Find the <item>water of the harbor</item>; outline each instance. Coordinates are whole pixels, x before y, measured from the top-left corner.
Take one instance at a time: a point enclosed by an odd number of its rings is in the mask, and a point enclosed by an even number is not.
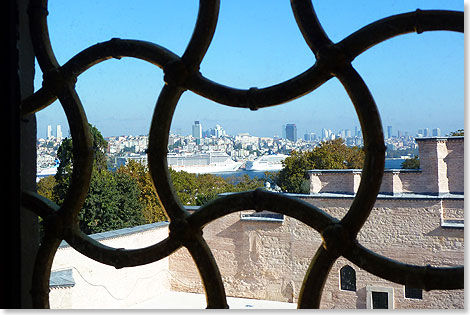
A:
[[[229,172],[211,173],[214,175],[220,176],[224,178],[233,177],[238,177],[242,176],[247,175],[251,178],[257,177],[261,179],[262,178],[264,178],[266,171],[253,171],[243,170],[239,170],[234,172]],[[401,169],[401,165],[405,159],[396,158],[392,158],[390,159],[386,159],[385,162],[385,169]],[[277,171],[275,172],[267,172],[270,173],[277,173]]]
[[[390,159],[385,159],[385,169],[401,169],[401,165],[405,160],[406,159],[396,158],[388,158]]]

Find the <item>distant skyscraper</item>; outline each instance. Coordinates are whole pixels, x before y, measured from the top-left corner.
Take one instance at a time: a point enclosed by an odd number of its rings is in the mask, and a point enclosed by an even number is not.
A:
[[[202,137],[202,126],[199,121],[195,121],[194,124],[193,126],[192,124],[192,136],[197,139],[201,139]]]
[[[51,139],[52,137],[52,127],[53,126],[49,125],[47,127],[47,139]]]
[[[61,125],[57,125],[56,130],[56,138],[59,140],[63,139],[62,138],[62,134]]]
[[[432,136],[436,137],[440,137],[441,136],[440,129],[441,128],[435,128],[434,130],[433,128],[432,135]]]
[[[286,138],[294,142],[297,140],[297,129],[295,124],[287,124],[285,130],[286,134]]]
[[[430,137],[431,135],[429,128],[425,128],[424,131],[424,137]]]
[[[214,129],[215,133],[215,137],[219,138],[219,137],[223,136],[225,132],[223,128],[219,125],[217,123]]]
[[[387,126],[387,132],[388,138],[391,138],[392,136],[392,126]]]
[[[282,125],[282,139],[286,139],[286,125]]]

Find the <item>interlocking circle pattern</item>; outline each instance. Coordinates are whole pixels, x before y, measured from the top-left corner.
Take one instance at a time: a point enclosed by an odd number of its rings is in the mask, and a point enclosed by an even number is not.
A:
[[[438,267],[409,265],[383,257],[361,246],[355,238],[372,210],[379,190],[384,169],[385,149],[383,133],[378,108],[366,84],[351,63],[354,58],[369,48],[390,38],[407,33],[441,30],[464,32],[464,12],[442,11],[418,11],[392,16],[372,23],[335,44],[329,38],[322,28],[310,0],[291,0],[294,16],[306,42],[316,57],[316,63],[304,72],[282,83],[261,89],[253,88],[244,90],[227,87],[205,78],[199,71],[199,66],[211,42],[217,23],[219,7],[219,0],[200,0],[198,16],[192,37],[181,57],[156,44],[137,40],[112,39],[107,42],[99,43],[80,52],[63,65],[58,65],[47,33],[47,0],[32,0],[29,10],[31,34],[36,58],[44,75],[42,88],[21,103],[22,115],[34,113],[59,100],[67,117],[73,141],[74,164],[70,189],[61,208],[33,192],[23,192],[23,204],[43,218],[45,223],[45,238],[39,249],[35,264],[32,293],[35,308],[49,308],[49,279],[53,258],[62,239],[78,251],[92,259],[119,268],[146,264],[164,258],[183,246],[187,248],[195,261],[205,289],[208,308],[227,308],[225,290],[216,262],[202,235],[202,228],[210,222],[230,213],[246,209],[269,210],[293,217],[312,227],[322,235],[323,242],[312,259],[301,288],[298,304],[298,308],[319,308],[324,283],[332,266],[338,257],[343,256],[362,269],[390,281],[423,289],[462,289],[464,285],[464,267]],[[220,104],[254,110],[283,103],[313,91],[334,76],[338,78],[354,104],[363,132],[366,156],[360,186],[348,213],[339,221],[315,206],[281,194],[258,190],[227,195],[201,207],[199,211],[189,214],[177,198],[169,176],[166,156],[169,131],[174,111],[183,92],[189,90]],[[144,60],[163,69],[165,84],[156,104],[149,134],[148,159],[150,172],[160,200],[170,220],[170,232],[168,238],[149,247],[132,250],[117,249],[102,245],[79,230],[77,215],[83,204],[89,187],[93,160],[90,135],[86,115],[75,87],[77,77],[92,66],[108,59],[130,57]]]

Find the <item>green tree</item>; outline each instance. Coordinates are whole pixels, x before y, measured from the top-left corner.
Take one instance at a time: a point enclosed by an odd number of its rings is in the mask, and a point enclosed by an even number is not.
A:
[[[148,167],[134,160],[129,160],[125,166],[121,166],[116,172],[119,173],[123,173],[128,175],[135,179],[140,190],[139,200],[143,207],[143,214],[147,223],[150,223],[168,220],[160,203],[149,172]]]
[[[223,177],[210,174],[193,174],[182,171],[177,172],[170,168],[169,170],[175,191],[184,206],[196,205],[201,206],[217,198],[219,194],[227,192],[236,192],[250,190],[265,186],[263,180],[256,178],[251,179],[247,174],[241,177],[231,177],[224,179]]]
[[[59,160],[59,165],[56,173],[54,177],[57,184],[54,186],[53,197],[52,201],[53,201],[59,205],[61,205],[67,193],[70,183],[72,171],[73,162],[72,143],[72,139],[66,137],[61,143],[57,151],[57,157]]]
[[[314,163],[309,157],[308,152],[292,151],[290,156],[283,161],[283,169],[279,172],[275,178],[275,182],[283,191],[287,192],[304,193],[308,193],[308,181],[306,171],[314,168]]]
[[[403,163],[402,161],[401,168],[404,169],[419,169],[420,167],[420,161],[418,156],[416,155],[412,158],[406,159]]]
[[[79,224],[82,231],[88,234],[101,232],[143,224],[146,222],[143,213],[143,205],[139,199],[140,195],[140,190],[136,179],[128,174],[122,172],[116,173],[110,172],[107,168],[107,162],[106,153],[107,143],[96,127],[89,125],[89,129],[92,137],[92,146],[94,154],[93,167],[89,190],[83,206],[79,214]],[[60,162],[55,178],[56,184],[53,189],[52,200],[61,206],[68,191],[73,167],[73,141],[69,138],[65,138],[59,147],[57,152],[57,156]]]
[[[196,192],[195,204],[200,206],[205,204],[210,201],[216,198],[218,194],[225,192],[233,191],[233,185],[229,184],[224,178],[210,174],[197,174],[195,181],[196,185],[195,194]]]
[[[54,176],[49,176],[42,178],[37,184],[37,193],[43,196],[44,197],[49,199],[53,201],[54,199],[54,188],[56,185],[56,181]]]
[[[80,228],[84,233],[89,234],[96,233],[140,225],[145,223],[145,219],[143,215],[143,207],[139,200],[140,191],[137,182],[129,175],[121,172],[115,173],[105,170],[93,172],[88,195],[79,214],[79,222]]]
[[[42,196],[49,199],[49,200],[54,201],[55,197],[54,196],[54,189],[56,185],[56,181],[54,176],[49,176],[42,178],[37,184],[37,193]],[[44,236],[44,231],[43,220],[40,216],[39,219],[39,226],[40,240],[42,240]]]
[[[169,169],[174,188],[180,200],[184,206],[202,205],[216,198],[219,193],[233,191],[233,186],[228,183],[221,177],[210,174],[201,174],[197,175],[183,171],[178,172],[171,169]]]
[[[283,161],[283,169],[274,178],[275,183],[285,192],[300,193],[309,193],[309,184],[306,171],[310,169],[345,169],[362,168],[365,156],[363,150],[357,147],[347,147],[342,139],[338,139],[325,141],[311,151],[304,152],[292,151],[290,156]]]
[[[96,127],[89,124],[89,129],[91,134],[92,140],[92,146],[94,154],[94,168],[98,171],[107,170],[107,161],[106,152],[108,145],[107,141],[103,137],[99,130]]]
[[[234,191],[239,192],[253,190],[259,188],[263,188],[264,186],[264,181],[261,179],[257,177],[252,178],[250,177],[246,174],[242,175],[244,176],[238,176],[240,177],[236,178],[236,182],[234,185]]]
[[[338,139],[325,141],[311,151],[307,153],[307,158],[313,162],[313,167],[316,169],[343,169],[362,168],[364,160],[364,154],[363,150],[357,147],[347,147],[344,143],[343,139],[339,138]]]
[[[464,136],[464,129],[459,129],[459,130],[451,132],[450,135],[451,136]]]
[[[197,190],[196,182],[196,178],[195,174],[191,174],[184,171],[177,172],[169,167],[169,171],[173,186],[177,195],[184,206],[196,205],[196,188]]]
[[[60,205],[61,205],[67,193],[70,183],[73,166],[73,140],[70,138],[65,138],[61,143],[57,151],[57,157],[59,160],[59,164],[57,172],[55,176],[56,181],[56,185],[54,188],[54,197],[53,201]],[[93,158],[93,171],[98,171],[107,170],[107,160],[106,156],[107,142],[96,127],[89,124],[89,128],[92,139]]]

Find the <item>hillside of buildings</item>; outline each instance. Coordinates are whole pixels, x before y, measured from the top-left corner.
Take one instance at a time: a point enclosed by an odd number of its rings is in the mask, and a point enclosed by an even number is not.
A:
[[[354,132],[348,129],[343,129],[336,132],[323,128],[321,134],[305,133],[303,137],[297,137],[297,130],[288,131],[289,124],[283,128],[283,137],[261,137],[244,133],[229,136],[221,126],[217,125],[213,128],[204,131],[199,123],[198,131],[194,130],[192,135],[170,134],[168,145],[168,152],[176,154],[184,153],[189,154],[203,153],[213,151],[223,151],[233,160],[244,164],[248,161],[255,161],[258,157],[268,154],[285,154],[289,155],[291,151],[303,152],[311,150],[323,142],[328,140],[343,139],[345,144],[350,147],[356,146],[361,147],[363,143],[361,131],[356,128]],[[108,144],[106,152],[110,168],[114,169],[124,164],[130,159],[146,161],[146,152],[148,144],[148,135],[122,135],[104,138]],[[387,158],[411,157],[417,154],[417,145],[414,138],[434,136],[441,136],[438,127],[430,133],[429,129],[420,130],[413,136],[399,131],[393,135],[390,129],[385,140],[387,147]],[[60,126],[55,137],[52,133],[52,128],[48,128],[48,134],[46,138],[38,138],[37,143],[37,160],[38,174],[42,171],[57,165],[57,149],[64,138]]]

